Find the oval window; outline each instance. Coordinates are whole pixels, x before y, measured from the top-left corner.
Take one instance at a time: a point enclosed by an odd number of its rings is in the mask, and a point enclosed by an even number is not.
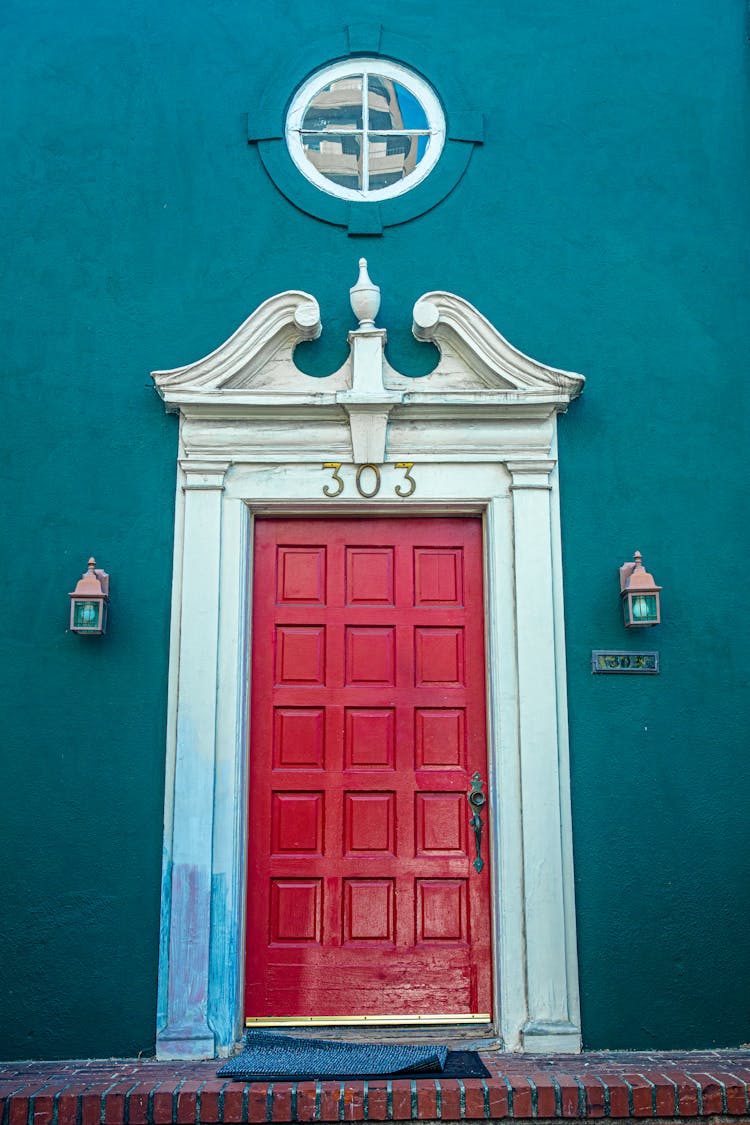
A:
[[[306,80],[293,97],[286,119],[286,140],[292,160],[303,175],[323,191],[342,199],[376,202],[405,193],[422,181],[436,165],[445,141],[445,116],[436,94],[425,81],[408,68],[382,59],[356,59],[329,65]]]

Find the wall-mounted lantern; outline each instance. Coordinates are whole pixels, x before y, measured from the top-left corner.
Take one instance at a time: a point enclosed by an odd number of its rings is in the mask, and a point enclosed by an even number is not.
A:
[[[95,558],[91,557],[88,562],[88,570],[78,582],[74,591],[69,595],[71,599],[70,627],[71,631],[82,634],[99,635],[106,633],[109,575],[104,571],[96,568]]]
[[[627,562],[620,567],[620,583],[625,627],[653,626],[660,623],[660,604],[659,593],[662,588],[656,584],[652,575],[644,569],[640,551],[635,551],[633,562]]]

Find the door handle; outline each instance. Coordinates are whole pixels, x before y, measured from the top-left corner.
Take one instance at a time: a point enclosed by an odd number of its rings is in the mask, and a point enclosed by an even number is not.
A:
[[[483,870],[484,862],[481,857],[481,846],[483,823],[481,813],[487,802],[487,797],[483,790],[484,784],[478,771],[471,777],[471,788],[466,796],[472,812],[469,824],[475,835],[476,857],[473,864],[478,874]]]

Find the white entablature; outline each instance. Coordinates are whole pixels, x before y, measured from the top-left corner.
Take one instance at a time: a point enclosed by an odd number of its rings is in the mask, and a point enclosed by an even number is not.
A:
[[[293,364],[294,348],[321,333],[318,303],[307,293],[292,290],[265,301],[214,353],[191,365],[153,375],[167,409],[180,413],[170,664],[157,1048],[163,1058],[194,1058],[229,1053],[241,1033],[245,901],[253,902],[246,855],[249,651],[253,643],[251,606],[254,520],[266,516],[477,516],[483,520],[490,823],[493,919],[494,1033],[505,1049],[549,1052],[581,1049],[568,758],[563,596],[555,419],[582,390],[583,376],[542,365],[519,352],[471,305],[450,293],[428,292],[413,307],[415,338],[435,344],[441,356],[435,370],[422,378],[406,378],[385,360],[386,332],[375,324],[381,296],[361,261],[359,279],[349,292],[358,327],[349,333],[350,355],[341,369],[323,379],[305,375]]]
[[[167,409],[178,410],[187,418],[273,417],[273,408],[282,407],[288,419],[308,420],[307,407],[329,407],[322,451],[374,464],[415,451],[413,430],[408,431],[408,449],[403,449],[403,423],[418,415],[424,426],[420,447],[434,450],[435,426],[442,432],[441,457],[460,457],[464,451],[460,433],[471,421],[529,416],[520,408],[529,407],[535,420],[562,410],[581,392],[584,376],[543,365],[514,348],[471,304],[452,294],[438,291],[422,295],[414,306],[412,331],[417,340],[437,345],[441,359],[429,375],[415,379],[399,374],[385,359],[386,331],[375,326],[380,294],[367,275],[366,260],[360,259],[360,279],[350,292],[356,316],[365,291],[376,298],[374,311],[365,308],[358,328],[349,333],[350,355],[342,367],[328,377],[314,378],[302,373],[293,363],[293,352],[300,342],[316,339],[321,333],[320,309],[314,297],[301,291],[288,291],[266,300],[226,341],[207,357],[180,368],[152,373]],[[272,425],[266,452],[275,459],[285,451]],[[263,433],[246,434],[255,458],[262,452]],[[348,415],[350,432],[349,444],[344,433],[332,434],[336,419],[343,423]],[[185,454],[208,454],[208,448],[190,448],[190,428],[182,435],[187,442]],[[296,440],[285,452],[300,455]],[[238,446],[233,453],[241,457],[243,449]]]

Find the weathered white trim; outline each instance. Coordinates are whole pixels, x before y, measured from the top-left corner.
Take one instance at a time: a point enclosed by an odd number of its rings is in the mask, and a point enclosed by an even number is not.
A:
[[[196,1053],[213,1055],[215,1038],[208,1024],[210,924],[211,904],[213,802],[204,796],[213,792],[216,767],[216,683],[219,618],[219,580],[217,544],[221,541],[221,494],[227,463],[182,463],[184,501],[182,519],[183,549],[181,571],[180,622],[176,677],[177,694],[173,802],[168,850],[170,904],[169,937],[166,944],[171,971],[165,986],[168,1022],[160,1036],[160,1051],[172,1058],[191,1057]]]
[[[572,1051],[581,1049],[575,937],[555,417],[582,386],[582,377],[543,366],[514,350],[472,306],[448,294],[428,294],[415,307],[416,336],[437,342],[442,356],[435,373],[420,380],[404,380],[384,359],[385,332],[363,326],[350,333],[351,355],[340,371],[324,380],[305,377],[293,365],[293,347],[318,333],[317,306],[306,293],[287,293],[266,302],[225,345],[201,362],[153,376],[168,407],[181,412],[173,603],[158,1047],[161,1058],[225,1054],[240,1035],[245,887],[247,713],[253,519],[256,514],[482,514],[484,518],[490,819],[493,862],[493,914],[497,1031],[507,1050]],[[353,460],[379,463],[382,489],[372,500],[357,495]],[[331,480],[330,461],[340,462],[345,491],[330,500],[321,491]],[[400,461],[415,462],[416,492],[405,499],[395,492],[405,479]]]
[[[168,407],[176,408],[183,402],[203,401],[218,393],[220,402],[226,401],[226,392],[234,389],[255,391],[269,384],[276,395],[283,389],[309,392],[309,380],[290,363],[293,350],[301,341],[316,339],[321,331],[319,306],[315,298],[301,291],[287,291],[266,301],[222,344],[210,354],[197,362],[167,371],[156,371],[151,374]],[[284,371],[283,387],[277,386],[275,376],[278,370]]]
[[[415,305],[413,313],[413,333],[416,339],[434,343],[440,351],[441,359],[434,371],[422,381],[422,389],[442,386],[448,392],[462,392],[472,386],[503,387],[524,392],[525,397],[540,395],[548,399],[550,392],[557,390],[565,402],[580,395],[584,380],[581,375],[547,366],[522,353],[507,341],[494,326],[466,301],[453,294],[437,291],[423,295]]]

